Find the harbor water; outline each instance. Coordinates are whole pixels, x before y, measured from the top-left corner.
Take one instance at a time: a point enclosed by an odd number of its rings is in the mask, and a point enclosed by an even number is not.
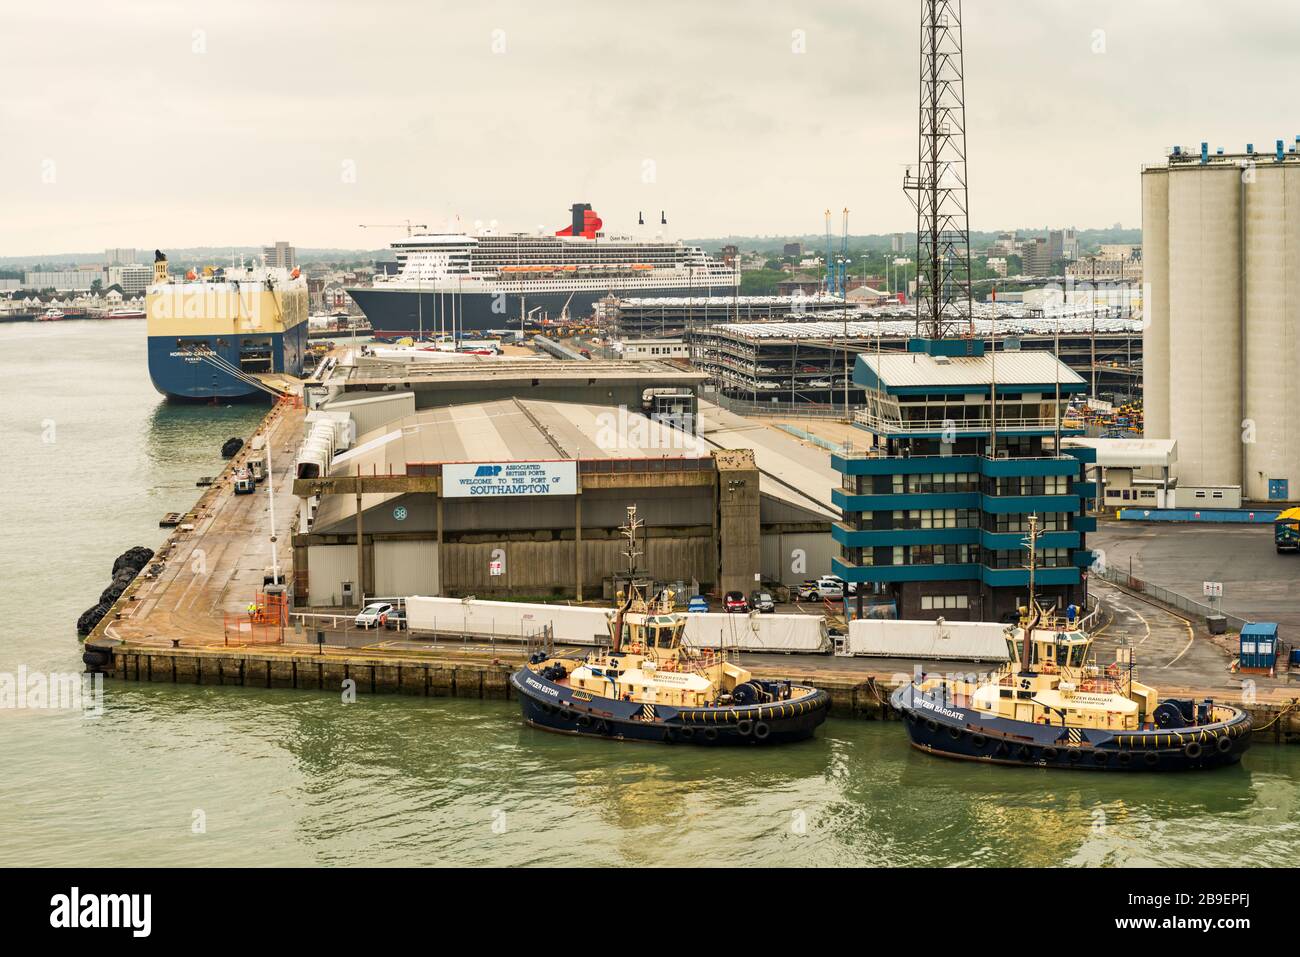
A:
[[[984,767],[939,760],[911,751],[900,725],[831,719],[811,742],[780,749],[721,751],[572,740],[521,727],[515,703],[364,695],[347,704],[341,694],[106,682],[101,716],[43,708],[0,708],[0,865],[490,864],[773,865],[1262,865],[1294,863],[1300,843],[1300,748],[1257,744],[1238,768],[1190,775],[1107,775]],[[222,440],[251,432],[264,406],[168,406],[148,383],[143,321],[0,324],[2,544],[0,570],[9,600],[0,625],[0,675],[81,671],[74,622],[108,583],[112,560],[130,545],[158,546],[163,513],[186,510],[198,496],[195,479],[219,472]]]

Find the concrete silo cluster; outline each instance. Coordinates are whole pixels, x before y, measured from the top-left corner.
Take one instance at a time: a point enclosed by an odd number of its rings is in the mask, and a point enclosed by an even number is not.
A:
[[[1181,486],[1241,486],[1243,498],[1253,501],[1300,500],[1300,214],[1300,153],[1280,140],[1273,152],[1211,153],[1204,143],[1199,155],[1176,148],[1164,163],[1143,170],[1143,255],[1145,275],[1144,378],[1146,436],[1173,439],[1179,444],[1174,474]]]

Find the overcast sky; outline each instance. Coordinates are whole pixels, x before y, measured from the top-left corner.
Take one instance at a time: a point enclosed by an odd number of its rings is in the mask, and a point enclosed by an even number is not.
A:
[[[850,207],[852,233],[909,230],[915,222],[899,183],[916,153],[919,0],[456,2],[242,0],[22,2],[6,4],[0,32],[0,256],[135,247],[244,244],[287,239],[301,246],[380,247],[397,234],[357,226],[414,219],[437,228],[497,220],[503,228],[560,227],[573,200],[591,201],[611,231],[633,231],[638,210],[667,210],[670,236],[818,233],[827,209]],[[965,0],[965,34],[972,227],[1140,225],[1139,167],[1160,160],[1171,143],[1264,147],[1300,132],[1291,72],[1300,40],[1300,5],[1291,0]]]

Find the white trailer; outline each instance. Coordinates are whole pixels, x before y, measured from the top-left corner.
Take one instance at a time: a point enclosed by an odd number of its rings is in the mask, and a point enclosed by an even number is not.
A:
[[[1007,631],[1009,625],[994,623],[908,620],[858,619],[850,622],[848,638],[836,653],[848,656],[889,657],[928,660],[952,660],[1001,663],[1008,660]]]
[[[683,642],[687,646],[697,648],[736,648],[743,651],[785,653],[825,654],[832,649],[823,616],[721,613],[695,613],[688,616]]]
[[[571,606],[416,596],[406,598],[407,627],[410,631],[451,635],[489,636],[506,640],[537,639],[549,626],[557,644],[597,645],[609,643],[606,609]]]

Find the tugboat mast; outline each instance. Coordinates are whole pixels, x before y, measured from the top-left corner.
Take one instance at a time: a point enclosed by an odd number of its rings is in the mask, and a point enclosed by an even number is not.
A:
[[[637,596],[635,584],[637,570],[637,559],[642,553],[636,548],[636,532],[644,524],[637,519],[637,505],[628,505],[627,510],[627,520],[620,530],[628,542],[623,554],[628,558],[628,578],[627,591],[616,615],[612,639],[611,655],[620,653],[624,616]]]
[[[1032,635],[1040,616],[1040,612],[1036,597],[1036,557],[1037,543],[1040,532],[1036,513],[1031,513],[1028,518],[1028,533],[1023,542],[1028,551],[1027,567],[1029,574],[1029,594],[1027,614],[1022,624],[1022,647],[1020,659],[1020,671],[1022,675],[1031,673],[1031,651]]]

